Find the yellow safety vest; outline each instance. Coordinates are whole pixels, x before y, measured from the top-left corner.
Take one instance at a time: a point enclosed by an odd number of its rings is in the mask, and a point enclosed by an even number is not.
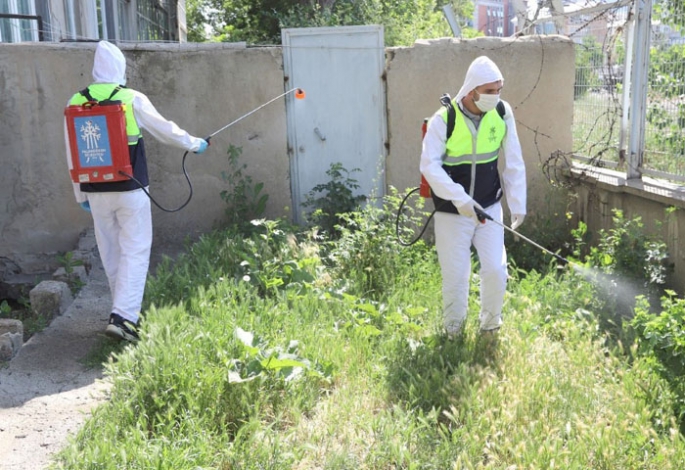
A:
[[[446,143],[445,153],[442,157],[443,168],[454,182],[460,184],[473,199],[484,207],[488,207],[502,198],[502,189],[497,166],[498,162],[499,150],[506,134],[506,124],[497,108],[484,114],[474,137],[467,124],[466,118],[454,100],[452,104],[456,110],[454,128]],[[432,199],[437,210],[442,212],[459,213],[450,201],[444,200],[431,191]],[[447,125],[448,117],[448,109],[444,106],[441,112],[441,116]]]
[[[133,102],[134,94],[132,90],[124,87],[121,87],[111,100],[122,102],[124,108],[126,127],[127,140],[129,145],[136,145],[142,136],[142,134],[133,113]],[[114,90],[119,85],[111,84],[93,84],[88,87],[89,94],[96,100],[100,101],[108,99]],[[69,104],[72,105],[81,105],[89,100],[80,92],[73,96]]]
[[[446,153],[443,159],[443,165],[452,166],[474,163],[478,164],[487,163],[497,159],[500,147],[506,133],[506,125],[496,109],[494,109],[484,114],[477,131],[475,142],[465,120],[464,114],[457,109],[454,130],[446,143]],[[447,123],[447,109],[443,108],[441,115],[443,120]],[[453,107],[458,105],[454,102]]]

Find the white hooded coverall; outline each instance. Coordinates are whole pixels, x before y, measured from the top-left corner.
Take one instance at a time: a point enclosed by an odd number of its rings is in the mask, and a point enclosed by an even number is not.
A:
[[[108,280],[112,299],[112,312],[134,323],[138,322],[148,270],[152,240],[152,228],[150,199],[142,189],[120,192],[81,192],[79,184],[74,183],[73,188],[77,203],[89,202],[93,220],[97,245]],[[163,118],[144,94],[133,90],[133,113],[140,129],[148,132],[163,143],[190,151],[198,151],[204,139],[192,136],[172,122]],[[94,83],[125,85],[126,60],[122,52],[115,45],[101,40],[96,48],[92,73]],[[65,122],[65,139],[68,165],[72,167],[71,151]]]
[[[475,247],[480,263],[480,327],[483,331],[497,329],[502,323],[502,310],[507,280],[507,264],[504,243],[504,229],[496,223],[488,222],[482,224],[467,216],[437,211],[434,217],[437,254],[441,268],[444,322],[444,326],[448,334],[458,333],[467,315],[471,261],[471,244]],[[420,170],[435,194],[443,199],[450,201],[457,207],[470,201],[468,189],[453,181],[443,167],[443,157],[446,152],[446,124],[439,111],[430,119],[423,143]],[[504,158],[501,181],[511,214],[526,215],[526,182],[525,167],[512,110],[508,103],[504,102],[506,112],[504,118],[507,131],[501,146],[500,157]],[[489,58],[481,56],[472,63],[467,72],[464,83],[455,100],[461,109],[457,113],[464,112],[462,99],[476,87],[503,79],[501,72]],[[493,219],[501,223],[503,219],[502,206],[499,201],[484,209]],[[479,118],[471,119],[468,112],[464,117],[473,139],[473,148],[476,148],[476,135]]]

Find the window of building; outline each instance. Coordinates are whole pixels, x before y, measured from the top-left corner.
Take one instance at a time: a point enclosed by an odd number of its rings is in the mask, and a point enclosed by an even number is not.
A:
[[[39,41],[39,28],[37,19],[27,19],[0,17],[0,42],[8,42]],[[34,4],[33,0],[0,0],[0,13],[10,15],[35,16]]]
[[[152,40],[163,41],[170,40],[174,37],[173,30],[172,19],[176,16],[171,14],[175,2],[168,0],[138,0],[138,7],[137,11],[138,39],[143,40]]]

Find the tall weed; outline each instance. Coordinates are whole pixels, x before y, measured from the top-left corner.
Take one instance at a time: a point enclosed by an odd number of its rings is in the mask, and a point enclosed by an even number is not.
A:
[[[390,194],[383,199],[383,207],[379,208],[369,205],[358,211],[340,214],[343,224],[338,226],[339,238],[330,244],[331,248],[326,259],[334,276],[348,281],[355,294],[376,299],[382,298],[399,287],[398,280],[406,279],[406,273],[411,271],[412,266],[424,267],[422,260],[427,258],[436,261],[435,255],[431,253],[422,240],[410,247],[404,247],[398,241],[394,215],[398,210],[401,199],[393,187]]]

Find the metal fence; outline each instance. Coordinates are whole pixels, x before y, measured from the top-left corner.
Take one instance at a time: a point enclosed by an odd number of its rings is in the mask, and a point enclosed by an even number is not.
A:
[[[657,0],[649,1],[636,0],[631,5],[608,9],[591,15],[578,15],[568,22],[577,27],[568,33],[576,44],[576,77],[574,93],[574,157],[598,166],[610,167],[626,171],[629,177],[655,176],[677,181],[685,181],[685,17],[672,10],[679,8],[677,2],[669,9],[664,1]],[[636,59],[646,46],[649,63],[644,83],[631,74],[638,65]],[[637,20],[647,21],[648,32],[642,42],[638,31]],[[639,142],[638,148],[631,151],[631,143]],[[647,3],[649,10],[641,11]]]

